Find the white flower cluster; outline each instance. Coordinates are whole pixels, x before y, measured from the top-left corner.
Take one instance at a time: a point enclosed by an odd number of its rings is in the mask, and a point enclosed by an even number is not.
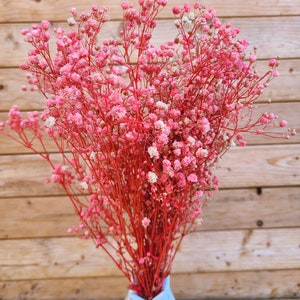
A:
[[[44,123],[44,126],[48,128],[52,128],[55,124],[56,120],[53,116],[51,116],[47,118]]]
[[[148,179],[148,182],[152,184],[156,182],[157,182],[158,177],[157,176],[154,172],[149,171],[147,175]]]
[[[148,153],[151,159],[152,158],[157,158],[159,157],[159,153],[156,147],[155,146],[152,146],[148,147]]]

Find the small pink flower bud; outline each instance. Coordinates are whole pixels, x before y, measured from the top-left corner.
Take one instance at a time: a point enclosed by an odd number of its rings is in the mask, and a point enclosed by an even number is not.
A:
[[[21,33],[22,35],[26,35],[31,31],[27,28],[23,29],[22,28]]]
[[[123,1],[121,4],[122,9],[124,10],[129,8],[129,4],[128,1]]]
[[[195,2],[194,5],[194,9],[196,9],[200,8],[200,6],[199,2]]]
[[[212,15],[208,12],[207,11],[204,15],[204,17],[206,20],[210,20],[212,17]]]
[[[184,6],[184,10],[186,13],[190,12],[190,10],[191,8],[189,3],[185,3]]]
[[[139,260],[139,264],[143,264],[145,261],[145,259],[144,258],[140,258]]]
[[[150,222],[151,222],[149,218],[145,217],[144,217],[142,221],[142,225],[145,229],[146,228],[149,226]]]
[[[49,29],[51,24],[50,23],[49,21],[44,20],[41,22],[41,26],[43,30],[48,30]]]
[[[92,5],[92,10],[95,11],[99,10],[98,9],[98,6],[95,4]]]
[[[157,3],[162,6],[163,6],[163,7],[167,5],[168,1],[169,0],[157,0]]]
[[[244,140],[240,140],[239,143],[239,144],[241,147],[245,147],[247,144],[248,143]]]
[[[253,63],[255,62],[257,58],[256,55],[252,54],[251,56],[250,54],[249,60],[252,64]]]
[[[264,117],[263,116],[260,120],[261,124],[267,124],[268,122],[268,118]]]
[[[278,63],[276,59],[270,59],[269,62],[269,66],[272,67],[278,66]]]
[[[77,16],[77,12],[76,8],[71,8],[70,11],[75,18]]]
[[[199,182],[198,181],[197,175],[193,174],[190,174],[187,178],[187,180],[193,183]]]
[[[243,139],[243,135],[241,134],[239,134],[236,136],[237,140],[242,140]]]
[[[61,49],[65,47],[65,43],[61,40],[57,40],[56,44],[57,44],[58,49]]]
[[[289,123],[285,120],[281,120],[279,124],[281,126],[279,127],[284,127]]]
[[[179,6],[174,6],[172,9],[173,14],[177,15],[178,14],[180,13],[181,9]]]

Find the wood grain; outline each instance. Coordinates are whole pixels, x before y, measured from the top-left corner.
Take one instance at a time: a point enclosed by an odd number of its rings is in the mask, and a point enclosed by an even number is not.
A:
[[[70,201],[66,196],[60,196],[52,197],[35,197],[13,198],[0,198],[0,238],[19,238],[42,237],[49,237],[68,236],[67,229],[74,225],[79,223],[78,218],[74,211]]]
[[[176,299],[300,299],[300,162],[300,134],[289,140],[268,139],[258,136],[248,137],[248,147],[231,149],[221,161],[221,168],[215,171],[220,176],[221,190],[216,193],[203,214],[204,223],[195,234],[187,236],[175,261],[171,282]],[[7,300],[97,300],[124,300],[128,284],[120,272],[101,250],[96,249],[91,241],[84,241],[66,234],[67,228],[78,222],[71,205],[61,189],[43,182],[52,172],[43,160],[5,137],[0,136],[0,300]],[[280,56],[279,77],[271,83],[259,101],[272,98],[273,104],[262,109],[275,113],[289,121],[289,126],[300,130],[300,42],[298,38],[300,25],[300,0],[250,0],[246,2],[238,0],[204,0],[200,3],[214,8],[223,21],[241,29],[239,37],[249,39],[250,47],[257,46],[257,70],[262,74],[269,58]],[[4,120],[7,112],[14,103],[23,111],[42,109],[44,99],[35,93],[23,93],[21,88],[25,83],[25,73],[17,68],[25,59],[30,47],[23,42],[20,30],[44,19],[50,20],[54,26],[64,26],[71,7],[77,7],[78,11],[88,11],[95,0],[0,0],[0,120]],[[152,38],[156,45],[174,36],[174,19],[170,11],[173,5],[183,5],[184,0],[172,0],[159,16],[158,28]],[[97,0],[97,5],[108,7],[112,20],[104,29],[101,38],[117,37],[121,22],[122,14],[119,6],[122,0]],[[55,151],[48,142],[49,149]]]
[[[224,272],[173,274],[171,276],[171,289],[177,299],[249,299],[253,299],[254,295],[258,298],[278,298],[288,300],[288,298],[294,299],[300,297],[300,274],[299,270],[276,270],[272,271],[262,271]],[[4,300],[13,300],[17,299],[30,300],[47,300],[51,299],[60,300],[80,300],[84,299],[97,300],[118,300],[123,299],[127,292],[128,283],[123,277],[116,276],[112,277],[93,277],[54,279],[26,280],[14,281],[0,281],[0,293]],[[108,293],[108,291],[113,291],[113,293]]]
[[[17,105],[22,110],[36,110],[41,109],[44,105],[45,98],[37,92],[32,92],[28,91],[26,92],[22,91],[22,86],[27,86],[26,73],[20,69],[16,68],[0,68],[0,111],[8,111],[13,105]]]
[[[186,236],[174,262],[173,273],[186,273],[261,270],[300,269],[300,250],[298,237],[300,233],[300,228],[237,230],[223,231],[211,231],[194,233]],[[47,238],[11,240],[0,240],[0,254],[1,260],[0,281],[9,280],[42,279],[79,277],[118,276],[120,272],[103,251],[95,248],[91,241],[75,238]]]
[[[240,189],[220,190],[214,194],[212,199],[208,206],[204,209],[203,216],[203,224],[200,228],[201,231],[222,230],[229,230],[237,228],[245,229],[266,228],[300,227],[300,187],[292,187],[280,188],[275,188]]]
[[[26,154],[28,155],[8,156],[0,156],[0,196],[8,196],[8,197],[16,195],[28,196],[49,195],[60,195],[64,192],[57,186],[45,183],[44,179],[51,176],[51,169],[46,162],[36,155]]]
[[[69,15],[69,11],[71,7],[76,7],[78,11],[88,11],[95,1],[91,0],[82,1],[78,0],[58,0],[36,1],[25,0],[21,1],[13,0],[2,0],[0,3],[0,22],[28,22],[39,21],[43,19],[52,20],[65,20]],[[223,16],[270,16],[295,15],[300,14],[300,4],[299,0],[269,0],[268,2],[261,0],[257,1],[253,0],[248,1],[246,6],[243,2],[236,0],[231,0],[229,4],[221,0],[204,0],[200,2],[207,7],[214,7],[217,11],[218,15]],[[108,2],[104,0],[98,0],[97,3],[99,7],[107,6],[110,17],[115,19],[121,17],[121,11],[120,6],[121,0]],[[182,0],[173,0],[169,2],[168,7],[164,9],[160,15],[163,18],[168,18],[172,17],[171,8],[175,5],[182,5]]]
[[[177,299],[231,299],[257,299],[261,298],[270,299],[279,298],[283,299],[300,297],[300,289],[299,285],[300,279],[300,274],[299,270],[276,270],[272,271],[255,271],[233,272],[219,272],[205,273],[183,274],[174,274],[171,278],[171,285]]]
[[[292,16],[290,17],[281,17],[279,22],[277,17],[259,18],[232,18],[224,20],[224,22],[230,21],[234,27],[238,27],[242,30],[239,36],[240,39],[245,38],[249,41],[249,52],[255,45],[258,49],[257,54],[260,59],[267,59],[279,56],[281,58],[295,58],[299,57],[300,41],[294,38],[298,33],[300,20],[300,16]],[[21,64],[25,59],[30,46],[24,42],[20,32],[25,27],[31,27],[27,24],[15,24],[3,23],[0,28],[0,41],[2,44],[2,52],[0,58],[0,66],[5,67],[15,67]],[[174,38],[178,33],[174,25],[174,20],[158,20],[156,30],[154,31],[152,41],[154,45],[158,45],[167,41],[172,37]],[[119,36],[120,21],[111,21],[104,25],[100,36],[100,40]],[[66,27],[65,23],[54,23],[54,27]],[[54,47],[53,40],[51,46]]]
[[[33,151],[32,150],[27,148],[22,144],[18,141],[14,140],[14,139],[3,134],[3,136],[1,133],[0,138],[0,154],[16,154],[33,153]],[[43,141],[48,152],[57,152],[57,148],[53,141],[49,138],[45,137]],[[33,147],[34,145],[35,149],[37,149],[42,152],[44,152],[44,149],[39,140],[34,139],[36,140],[31,139]],[[0,120],[6,120],[7,118],[7,113],[3,114],[4,113],[0,113]],[[27,136],[33,138],[32,134],[27,132]],[[10,134],[12,133],[11,131]]]
[[[216,231],[200,232],[187,236],[175,260],[173,269],[175,273],[222,271],[229,270],[233,271],[244,270],[263,270],[286,269],[300,269],[300,254],[299,241],[296,237],[300,234],[300,228],[288,228],[286,229],[271,229]]]
[[[202,231],[231,230],[238,228],[243,229],[300,227],[300,187],[288,187],[281,188],[241,189],[221,190],[215,193],[212,200],[204,210],[203,215],[203,225],[198,229]],[[67,197],[61,196],[33,197],[9,198],[0,198],[0,239],[5,239],[49,237],[59,237],[68,236],[67,229],[79,222],[77,217],[74,212],[71,203]]]
[[[268,146],[258,146],[248,147],[244,149],[240,148],[232,148],[224,157],[220,164],[221,168],[215,171],[220,179],[220,185],[222,188],[245,187],[284,186],[289,185],[294,186],[298,186],[300,182],[300,158],[299,160],[300,147],[299,143],[294,145],[278,145],[270,147]]]

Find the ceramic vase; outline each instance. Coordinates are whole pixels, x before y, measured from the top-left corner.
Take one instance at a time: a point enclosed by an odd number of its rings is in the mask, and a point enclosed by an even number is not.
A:
[[[169,276],[164,280],[163,285],[163,289],[160,294],[159,294],[152,299],[154,300],[175,300],[175,299],[170,288],[170,276]],[[144,300],[144,299],[137,295],[134,291],[130,290],[129,291],[127,297],[126,296],[125,300]]]

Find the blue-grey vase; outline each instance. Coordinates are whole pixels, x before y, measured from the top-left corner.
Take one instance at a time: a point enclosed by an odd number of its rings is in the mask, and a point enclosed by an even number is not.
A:
[[[174,296],[170,288],[170,276],[169,276],[164,280],[163,285],[163,289],[160,294],[159,294],[152,299],[154,300],[175,300]],[[144,299],[137,295],[134,291],[130,290],[129,291],[127,297],[126,296],[125,300],[144,300]]]

